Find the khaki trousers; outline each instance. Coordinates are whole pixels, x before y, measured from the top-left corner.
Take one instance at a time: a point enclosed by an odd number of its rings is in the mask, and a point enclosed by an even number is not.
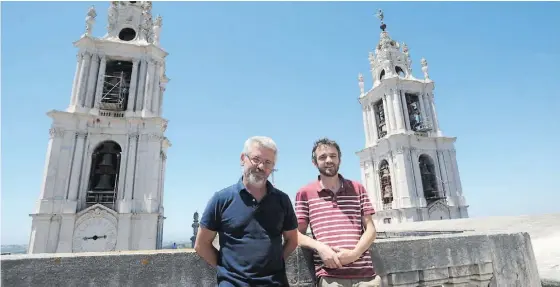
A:
[[[381,277],[377,275],[373,278],[362,278],[346,279],[326,277],[321,277],[319,282],[318,287],[381,287]]]

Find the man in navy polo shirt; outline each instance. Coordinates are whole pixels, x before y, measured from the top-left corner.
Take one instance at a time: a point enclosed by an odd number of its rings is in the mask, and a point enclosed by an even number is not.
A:
[[[297,231],[298,223],[289,196],[276,188],[267,180],[275,166],[277,151],[274,141],[270,138],[257,136],[250,138],[246,141],[240,158],[243,174],[238,182],[215,193],[209,201],[200,221],[200,225],[195,244],[195,251],[212,266],[217,268],[217,286],[289,286],[285,268],[285,260],[297,246]],[[219,234],[219,252],[212,244],[216,234]]]

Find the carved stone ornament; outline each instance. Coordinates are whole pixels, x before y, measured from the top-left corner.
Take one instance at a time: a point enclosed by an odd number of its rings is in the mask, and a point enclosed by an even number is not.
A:
[[[49,129],[49,133],[51,138],[58,138],[63,137],[64,133],[64,130],[60,128],[55,128],[57,127]]]
[[[158,134],[155,133],[151,133],[147,135],[148,137],[148,141],[153,142],[158,142],[162,140],[162,137]]]
[[[364,94],[364,81],[363,76],[360,72],[358,76],[358,77],[360,92],[362,94]]]
[[[107,27],[108,31],[112,31],[115,28],[117,20],[117,7],[119,3],[119,1],[111,1],[111,4],[108,10],[108,23]]]
[[[129,133],[129,139],[134,140],[138,140],[139,137],[139,133],[137,132],[133,132]]]
[[[428,64],[426,59],[424,58],[422,58],[421,61],[421,68],[424,75],[424,78],[428,80],[429,79],[431,78],[429,78],[428,69]]]
[[[77,131],[75,134],[76,138],[83,138],[83,139],[87,138],[88,134],[88,132],[86,131]]]
[[[85,19],[86,23],[86,30],[85,34],[90,37],[93,29],[93,26],[95,22],[95,18],[97,15],[94,6],[91,6],[88,11],[87,16]]]
[[[112,251],[115,249],[117,240],[117,221],[114,215],[99,207],[97,207],[84,214],[77,220],[74,231],[72,245],[73,252],[103,252]]]

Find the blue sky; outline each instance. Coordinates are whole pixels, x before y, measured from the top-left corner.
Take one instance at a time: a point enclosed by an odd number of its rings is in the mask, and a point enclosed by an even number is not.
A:
[[[314,139],[327,136],[338,141],[343,149],[342,173],[349,178],[360,179],[359,161],[355,153],[365,145],[357,79],[358,72],[364,73],[367,88],[372,85],[367,56],[379,39],[379,21],[374,15],[379,8],[383,9],[391,38],[409,45],[415,75],[421,78],[420,59],[424,56],[429,62],[430,76],[436,83],[436,105],[440,125],[445,135],[457,137],[456,149],[463,187],[472,217],[560,212],[559,168],[557,115],[560,108],[560,93],[558,89],[560,54],[559,17],[560,3],[502,2],[487,3],[477,2],[446,3],[438,2],[324,2],[226,3],[154,2],[153,11],[163,17],[161,44],[170,54],[167,59],[167,75],[171,79],[164,97],[164,117],[169,119],[168,136],[173,145],[169,150],[165,188],[165,240],[188,239],[192,233],[192,213],[202,210],[212,193],[236,181],[240,175],[239,156],[244,140],[253,135],[268,135],[275,139],[280,148],[276,184],[293,198],[297,189],[315,177],[316,172],[309,159]],[[84,32],[84,19],[90,5],[95,3],[98,13],[94,36],[104,36],[109,2],[3,2],[2,7],[2,186],[2,244],[28,243],[32,212],[40,191],[50,124],[46,112],[52,109],[64,110],[69,103],[77,51],[71,44]]]

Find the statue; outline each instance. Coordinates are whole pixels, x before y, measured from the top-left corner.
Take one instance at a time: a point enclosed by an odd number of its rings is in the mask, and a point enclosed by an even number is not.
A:
[[[359,86],[361,95],[365,94],[364,93],[364,82],[363,75],[360,73],[359,72],[358,78],[359,82]]]
[[[421,61],[422,71],[426,80],[430,80],[428,72],[428,64],[425,58],[422,58]]]
[[[118,1],[111,1],[111,4],[108,10],[108,23],[107,27],[108,31],[112,31],[115,27],[115,26],[117,19],[117,9]]]
[[[88,11],[87,16],[85,19],[86,23],[86,36],[91,36],[92,31],[94,23],[95,23],[95,18],[97,15],[94,6],[91,6]]]
[[[153,25],[154,43],[155,45],[159,46],[159,42],[162,24],[162,17],[158,15],[155,20]]]

